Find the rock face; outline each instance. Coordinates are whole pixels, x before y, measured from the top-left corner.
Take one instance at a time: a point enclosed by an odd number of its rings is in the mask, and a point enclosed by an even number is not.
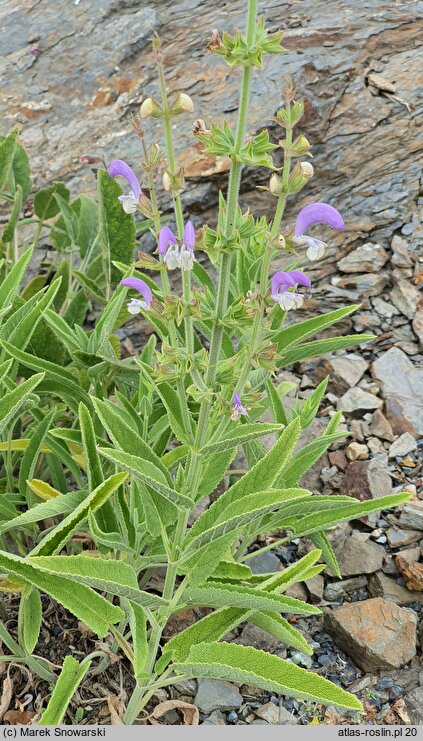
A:
[[[94,0],[77,4],[59,0],[49,10],[35,0],[24,3],[5,3],[1,11],[3,68],[0,126],[3,134],[18,123],[32,160],[37,188],[54,179],[65,179],[75,192],[78,187],[93,191],[96,183],[89,166],[81,165],[80,156],[87,153],[124,158],[135,167],[141,156],[139,142],[131,132],[129,116],[149,94],[157,95],[158,88],[150,43],[154,31],[159,31],[164,43],[169,89],[173,93],[182,89],[193,97],[196,117],[202,117],[208,126],[212,117],[222,118],[222,111],[232,123],[236,115],[239,68],[231,70],[216,56],[205,53],[206,37],[215,26],[221,31],[244,27],[246,0],[235,0],[228,6],[226,0],[206,4],[201,0],[150,0],[141,6],[133,0]],[[265,57],[266,72],[255,74],[249,128],[253,131],[270,122],[280,102],[282,76],[289,73],[305,102],[304,128],[312,144],[316,174],[302,200],[332,201],[349,218],[345,235],[331,234],[325,268],[334,265],[362,240],[383,245],[396,229],[413,240],[418,240],[419,141],[416,135],[416,75],[422,64],[420,3],[397,2],[385,10],[378,0],[312,0],[306,3],[258,3],[270,30],[283,29],[287,55]],[[218,184],[226,165],[203,155],[190,133],[192,119],[184,117],[175,130],[177,160],[185,166],[187,181],[184,203],[201,215],[217,202],[216,184],[203,181],[211,172]],[[246,180],[243,203],[254,203],[254,210],[272,210],[274,200],[268,193],[254,190]],[[380,74],[393,85],[394,94],[377,84]],[[159,135],[160,127],[156,121],[146,129],[149,136]]]
[[[332,634],[335,640],[363,671],[398,668],[412,659],[416,652],[416,627],[417,617],[412,611],[401,608],[391,602],[378,597],[365,601],[342,606],[325,614],[326,629]]]
[[[386,403],[386,415],[395,433],[407,432],[416,437],[423,435],[423,369],[415,368],[405,353],[398,348],[391,348],[372,364],[372,376],[381,382]]]
[[[195,705],[203,712],[208,714],[215,710],[229,710],[239,708],[243,702],[241,694],[236,686],[228,682],[205,678],[198,679],[198,690],[195,699]]]

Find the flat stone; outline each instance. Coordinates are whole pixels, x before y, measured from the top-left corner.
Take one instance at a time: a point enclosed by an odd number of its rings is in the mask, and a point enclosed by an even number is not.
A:
[[[335,554],[337,558],[340,570],[342,576],[352,576],[362,574],[369,574],[381,569],[385,553],[385,551],[383,547],[374,543],[368,538],[367,534],[360,533],[353,531],[349,537],[347,537],[341,549],[335,549]],[[328,566],[327,573],[331,573]]]
[[[355,386],[362,377],[368,368],[368,363],[360,355],[353,353],[340,356],[335,356],[330,358],[330,363],[332,367],[334,374],[340,378],[347,388]]]
[[[364,273],[362,272],[376,273],[385,265],[389,258],[388,254],[381,245],[370,242],[360,246],[346,255],[345,257],[338,261],[338,267],[342,272],[351,273]]]
[[[382,411],[378,409],[373,413],[369,428],[372,434],[381,439],[389,441],[394,441],[394,436],[390,422],[386,418]]]
[[[220,725],[222,726],[227,725],[225,717],[223,713],[219,710],[215,710],[203,721],[202,725]]]
[[[279,709],[273,702],[269,702],[254,710],[255,714],[260,718],[264,720],[268,723],[276,726],[279,722]]]
[[[358,387],[353,387],[346,392],[338,401],[337,405],[337,409],[348,413],[358,413],[362,411],[372,410],[380,408],[384,401],[373,394],[369,393]]]
[[[379,297],[374,297],[372,300],[373,305],[378,314],[383,317],[388,319],[392,318],[392,316],[400,314],[399,310],[392,304],[384,300]]]
[[[416,655],[416,629],[417,617],[415,613],[409,610],[402,608],[391,602],[378,597],[366,601],[351,603],[325,613],[325,627],[345,653],[350,656],[359,667],[365,671],[372,671],[382,669],[398,668],[410,661]]]
[[[396,440],[392,444],[389,449],[389,457],[392,458],[399,456],[403,457],[408,453],[414,450],[416,450],[417,446],[416,442],[413,436],[409,432],[405,432]]]
[[[234,640],[234,643],[250,646],[261,650],[265,650],[271,653],[278,649],[280,649],[283,645],[279,639],[271,635],[254,624],[247,623],[243,629],[241,634]]]
[[[342,451],[332,451],[328,453],[329,461],[331,464],[344,471],[348,463],[347,459]]]
[[[369,451],[366,445],[355,442],[350,443],[346,449],[346,454],[347,458],[351,461],[360,460],[365,460],[369,458]]]
[[[281,561],[270,551],[268,551],[253,557],[249,561],[249,565],[251,569],[254,574],[262,574],[271,573],[281,570]]]
[[[409,254],[408,249],[408,245],[407,241],[398,235],[394,235],[391,244],[392,251],[391,262],[394,266],[401,268],[407,268],[412,267],[412,261]]]
[[[324,577],[320,574],[316,574],[316,575],[304,582],[307,590],[310,596],[312,603],[318,603],[323,599],[324,581]]]
[[[386,415],[392,426],[394,432],[399,433],[408,432],[415,437],[423,436],[423,418],[422,409],[423,389],[423,369],[415,367],[406,354],[397,348],[393,347],[381,356],[372,364],[371,371],[374,378],[381,382],[386,405]]]
[[[418,595],[416,600],[416,593],[411,591],[407,588],[397,583],[395,578],[387,575],[381,571],[369,576],[369,584],[368,588],[372,597],[381,597],[398,605],[406,605],[412,602],[417,601],[423,604],[423,595]]]
[[[409,280],[401,279],[396,282],[396,284],[390,293],[390,296],[392,302],[400,311],[405,316],[410,319],[414,317],[421,297],[420,292]]]
[[[386,532],[388,542],[391,548],[399,548],[410,545],[418,541],[423,537],[420,531],[390,527]]]
[[[206,678],[198,678],[198,690],[194,702],[201,712],[208,714],[216,710],[227,710],[238,709],[243,704],[243,699],[237,686],[225,681]]]
[[[354,461],[350,463],[346,469],[341,488],[341,493],[357,498],[361,501],[373,498],[378,498],[391,493],[392,489],[392,484],[390,475],[383,469],[377,460],[373,459],[369,461]]]
[[[324,597],[329,601],[336,601],[343,596],[367,585],[367,577],[363,575],[343,580],[330,583],[327,584],[324,591]]]
[[[400,524],[415,530],[423,530],[423,501],[419,500],[412,501],[409,501],[405,503],[401,512],[399,519]]]
[[[423,686],[421,686],[416,688],[410,692],[408,692],[405,698],[405,703],[407,711],[412,725],[423,725]]]
[[[412,326],[414,331],[418,338],[421,345],[423,346],[423,308],[418,308],[412,321]]]

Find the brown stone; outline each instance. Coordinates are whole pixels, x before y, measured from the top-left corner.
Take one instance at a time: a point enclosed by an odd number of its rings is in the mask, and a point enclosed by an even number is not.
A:
[[[347,466],[341,488],[341,493],[350,496],[357,498],[361,501],[386,495],[391,493],[392,487],[391,479],[389,475],[380,465],[375,459],[368,461],[353,461]]]
[[[390,601],[400,606],[409,604],[416,601],[423,604],[423,594],[412,592],[407,588],[397,583],[395,578],[393,578],[380,571],[370,576],[368,589],[372,597],[381,597],[386,600]]]
[[[371,432],[377,437],[391,442],[394,440],[394,435],[390,424],[381,410],[377,409],[373,414],[369,427]]]
[[[365,671],[398,668],[412,659],[416,652],[416,630],[417,616],[412,611],[401,608],[391,602],[378,597],[366,601],[353,603],[342,606],[325,614],[325,623],[326,627],[340,647],[352,658],[357,665]]]
[[[336,466],[342,470],[346,470],[345,469],[348,464],[348,460],[342,451],[333,451],[328,453],[328,457],[331,464],[332,465]]]
[[[405,579],[406,585],[409,590],[423,591],[423,564],[410,561],[403,557],[399,554],[396,558],[396,562]]]
[[[365,533],[359,533],[352,530],[349,536],[341,543],[340,547],[335,546],[334,549],[342,576],[353,576],[361,574],[369,574],[379,570],[382,567],[385,551],[383,547],[372,542]],[[331,570],[327,566],[325,573],[332,574]]]

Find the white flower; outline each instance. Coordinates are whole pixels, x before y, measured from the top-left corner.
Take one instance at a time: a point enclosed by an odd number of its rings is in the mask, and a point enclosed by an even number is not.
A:
[[[135,195],[132,191],[127,195],[121,195],[117,197],[121,203],[125,213],[129,214],[133,214],[136,212],[139,201]]]
[[[171,245],[167,250],[164,256],[163,260],[169,270],[173,270],[180,266],[180,260],[179,249],[177,245]]]
[[[127,307],[129,313],[133,315],[139,314],[141,310],[141,309],[146,310],[149,308],[147,304],[144,300],[132,298],[128,304]]]
[[[189,271],[193,269],[193,263],[195,260],[194,251],[188,248],[183,244],[181,249],[179,261],[179,266],[181,270],[185,270]]]
[[[322,258],[324,255],[327,244],[320,240],[310,236],[306,235],[302,235],[294,238],[294,242],[299,245],[303,245],[307,246],[306,257],[311,261],[315,261]]]

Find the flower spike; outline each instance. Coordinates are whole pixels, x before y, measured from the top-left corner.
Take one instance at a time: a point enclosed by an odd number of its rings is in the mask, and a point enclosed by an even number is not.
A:
[[[336,209],[328,204],[322,203],[316,203],[305,206],[299,213],[296,220],[294,235],[294,242],[300,245],[307,245],[307,258],[312,261],[322,258],[324,254],[326,243],[320,240],[305,234],[306,230],[315,223],[324,223],[334,229],[344,230],[345,225],[341,215]]]
[[[141,194],[141,187],[137,178],[133,170],[123,160],[113,160],[108,167],[108,173],[112,178],[121,177],[126,179],[131,189],[130,193],[127,195],[121,195],[117,197],[121,201],[124,211],[129,214],[135,213]]]
[[[133,315],[140,313],[141,309],[148,310],[151,306],[153,296],[150,288],[145,281],[135,277],[128,277],[119,282],[122,286],[135,289],[143,298],[139,299],[132,298],[128,304],[128,312]]]

